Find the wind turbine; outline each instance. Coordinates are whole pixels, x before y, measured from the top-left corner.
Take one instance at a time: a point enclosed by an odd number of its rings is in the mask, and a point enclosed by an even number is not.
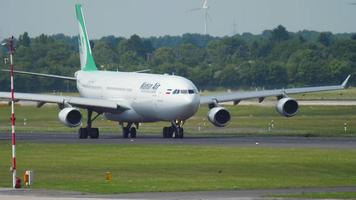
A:
[[[233,22],[233,36],[237,34],[237,26],[238,26],[234,17]]]
[[[210,16],[208,11],[210,7],[208,5],[208,0],[202,0],[202,7],[198,8],[196,8],[188,10],[188,12],[199,11],[203,11],[204,17],[204,34],[207,35],[208,33],[208,20],[212,20]]]

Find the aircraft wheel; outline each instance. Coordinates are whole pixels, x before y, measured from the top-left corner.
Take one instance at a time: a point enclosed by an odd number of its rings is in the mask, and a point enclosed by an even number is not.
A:
[[[184,138],[184,129],[181,127],[180,127],[177,129],[176,138],[182,138],[180,139]]]
[[[169,127],[164,127],[163,130],[163,138],[168,138],[169,134]]]
[[[130,133],[130,132],[129,128],[125,127],[123,129],[123,138],[128,138]]]
[[[176,128],[172,127],[169,127],[168,130],[168,138],[173,138],[174,134],[174,129]]]
[[[88,136],[88,130],[85,128],[80,128],[78,131],[79,140],[80,139],[86,139]]]
[[[137,132],[136,128],[134,127],[133,126],[130,130],[130,137],[132,138],[136,138]]]
[[[179,127],[175,129],[174,132],[175,133],[174,137],[177,138],[183,138],[184,136],[184,131],[182,127]]]
[[[91,129],[87,129],[89,130],[89,134],[90,138],[94,139],[98,139],[99,137],[99,129],[97,128],[89,128]]]

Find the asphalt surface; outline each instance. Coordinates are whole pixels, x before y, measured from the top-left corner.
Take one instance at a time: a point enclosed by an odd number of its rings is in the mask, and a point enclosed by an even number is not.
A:
[[[20,141],[39,143],[62,143],[100,144],[149,144],[154,145],[158,144],[167,145],[209,145],[232,146],[239,146],[243,147],[250,146],[275,147],[290,147],[295,148],[299,147],[304,148],[304,147],[325,148],[341,148],[356,149],[356,137],[292,137],[268,136],[264,137],[258,136],[259,137],[249,136],[191,136],[187,135],[184,139],[164,139],[156,135],[140,135],[134,139],[123,139],[119,133],[111,134],[102,134],[99,139],[78,139],[77,134],[57,133],[17,133],[17,142],[22,142]],[[11,140],[11,135],[7,133],[0,133],[0,140]]]
[[[0,200],[7,199],[49,199],[53,200],[64,199],[92,199],[90,200],[99,199],[145,199],[149,200],[154,199],[163,199],[170,200],[183,199],[181,200],[190,199],[202,199],[200,200],[221,199],[227,200],[234,199],[244,200],[255,199],[273,199],[271,195],[299,194],[304,193],[327,192],[351,192],[356,191],[356,187],[336,187],[332,188],[312,188],[290,189],[278,189],[256,190],[238,190],[216,191],[208,191],[186,192],[171,192],[149,193],[113,194],[115,195],[102,195],[88,194],[77,192],[56,191],[50,190],[24,189],[19,189],[15,190],[11,189],[0,189]]]

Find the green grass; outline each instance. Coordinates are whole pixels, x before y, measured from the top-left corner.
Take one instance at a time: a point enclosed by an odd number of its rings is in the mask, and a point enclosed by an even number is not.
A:
[[[287,148],[248,148],[211,146],[199,147],[190,146],[138,145],[103,145],[69,144],[41,144],[19,143],[17,150],[19,168],[18,172],[23,173],[25,169],[32,169],[35,173],[35,181],[34,188],[41,188],[78,191],[97,193],[155,192],[162,191],[181,191],[272,188],[320,187],[349,186],[356,185],[356,150],[341,149]],[[11,148],[9,142],[0,142],[0,187],[11,187],[11,182],[9,169]],[[113,172],[113,182],[107,183],[104,178],[107,171]]]
[[[279,195],[273,195],[273,197],[282,198],[300,198],[307,199],[305,198],[312,199],[356,199],[356,192],[327,192],[325,193],[309,193],[297,194]]]
[[[33,169],[35,173],[35,188],[57,189],[99,193],[177,191],[211,190],[230,189],[284,188],[349,186],[356,185],[356,150],[336,149],[251,148],[207,146],[200,147],[186,146],[142,145],[103,145],[69,144],[41,144],[19,143],[17,151],[20,174],[26,169]],[[291,118],[285,118],[280,116],[273,107],[257,106],[226,106],[232,113],[233,118],[229,126],[225,128],[215,128],[206,119],[207,108],[203,106],[196,115],[185,124],[186,134],[197,135],[207,134],[214,135],[265,135],[356,136],[356,106],[302,106],[298,116]],[[38,109],[31,106],[16,106],[17,132],[59,132],[75,134],[76,130],[64,127],[57,119],[58,111],[57,106],[48,106]],[[9,142],[0,141],[0,187],[11,187],[11,177],[9,172],[11,149]],[[122,132],[116,123],[99,118],[93,125],[100,127],[103,133]],[[0,109],[0,131],[10,132],[9,107],[4,105]],[[140,133],[161,134],[161,128],[169,123],[161,122],[141,125]],[[108,184],[104,179],[106,171],[112,171],[114,180]],[[272,130],[268,132],[268,125],[273,119],[275,126]],[[344,122],[348,122],[348,131],[344,132]],[[26,117],[26,125],[23,124]]]
[[[207,106],[202,106],[198,113],[186,122],[185,126],[185,133],[192,135],[287,135],[312,136],[356,136],[356,106],[301,106],[300,111],[297,116],[290,118],[286,118],[279,115],[273,107],[259,106],[226,106],[232,114],[232,119],[230,124],[224,128],[215,128],[206,118],[208,110]],[[17,124],[16,128],[17,132],[60,132],[73,134],[77,132],[76,128],[68,128],[61,124],[57,118],[59,110],[56,106],[47,106],[38,109],[33,106],[16,106],[16,112]],[[100,117],[94,122],[94,126],[100,127],[102,133],[116,133],[121,134],[121,129],[116,122],[111,122]],[[166,122],[161,122],[157,123],[145,123],[141,125],[138,133],[161,134],[162,127],[170,125]],[[10,132],[10,107],[3,105],[0,109],[0,131]],[[273,119],[274,124],[274,128],[269,131],[268,127]],[[347,132],[344,131],[344,123],[347,122]],[[24,125],[24,119],[26,119],[26,125]],[[82,111],[85,117],[86,112]]]
[[[17,150],[19,172],[21,176],[25,169],[31,169],[35,171],[35,183],[34,188],[69,190],[96,193],[115,193],[138,192],[215,190],[238,189],[317,187],[356,186],[356,150],[345,149],[287,148],[250,148],[207,146],[198,147],[190,146],[138,145],[103,145],[69,144],[35,144],[19,142]],[[185,123],[185,133],[192,135],[281,135],[319,136],[356,136],[356,106],[302,106],[298,116],[291,118],[285,118],[280,116],[273,107],[257,106],[227,106],[234,118],[227,128],[215,128],[206,119],[208,108],[204,105],[196,115]],[[77,130],[64,127],[57,118],[59,112],[57,106],[48,106],[38,109],[31,106],[18,106],[16,108],[17,124],[16,128],[17,132],[59,132],[75,134]],[[11,147],[9,141],[0,141],[0,187],[11,187],[10,163]],[[103,134],[116,132],[121,135],[121,130],[116,123],[105,120],[100,117],[93,125],[100,127]],[[10,107],[2,105],[0,109],[0,132],[10,132]],[[356,97],[356,88],[342,94],[335,92],[313,96],[298,96],[302,98],[317,99],[325,95],[332,99],[336,99],[340,96],[349,100]],[[160,123],[142,124],[139,133],[161,134],[162,127],[169,124],[161,121]],[[306,198],[355,198],[355,193],[313,193],[312,196],[299,196]],[[113,182],[105,182],[105,174],[108,170],[113,173]],[[268,125],[274,120],[274,128],[268,131]],[[344,122],[347,122],[348,130],[344,131]]]

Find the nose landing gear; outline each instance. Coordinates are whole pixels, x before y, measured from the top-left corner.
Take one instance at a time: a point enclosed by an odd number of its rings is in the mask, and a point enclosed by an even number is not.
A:
[[[182,126],[184,125],[184,121],[178,120],[176,120],[171,122],[172,124],[172,126],[168,127],[164,127],[163,130],[163,138],[184,138],[184,130]]]
[[[136,126],[138,130],[139,126],[139,124],[138,123],[134,123],[130,122],[126,124],[128,125],[126,126],[124,126],[124,123],[120,123],[121,127],[122,125],[123,133],[123,138],[136,138],[137,134]],[[134,126],[131,125],[136,125]]]

